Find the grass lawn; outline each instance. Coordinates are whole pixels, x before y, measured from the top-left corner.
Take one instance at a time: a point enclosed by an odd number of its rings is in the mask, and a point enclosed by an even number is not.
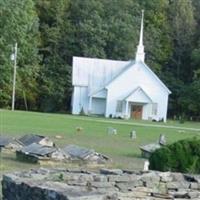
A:
[[[144,161],[140,156],[140,151],[139,146],[145,144],[157,141],[160,134],[165,134],[168,144],[178,140],[195,136],[199,137],[200,131],[200,123],[188,122],[181,124],[177,122],[170,121],[167,123],[160,123],[139,121],[127,120],[119,120],[100,118],[79,116],[75,116],[64,114],[51,114],[32,112],[17,111],[13,112],[5,110],[0,110],[0,134],[16,137],[31,133],[40,134],[48,136],[60,146],[67,144],[75,144],[89,148],[93,148],[97,151],[105,154],[112,158],[113,162],[112,166],[127,169],[141,169]],[[1,154],[1,160],[0,171],[14,170],[18,169],[34,167],[33,165],[17,162],[14,155]],[[117,129],[117,135],[107,135],[107,127],[113,127]],[[129,138],[129,134],[131,130],[135,130],[137,134],[137,139],[134,141]],[[76,127],[82,127],[84,131],[77,133],[76,131]],[[56,139],[54,135],[61,135],[64,139]]]

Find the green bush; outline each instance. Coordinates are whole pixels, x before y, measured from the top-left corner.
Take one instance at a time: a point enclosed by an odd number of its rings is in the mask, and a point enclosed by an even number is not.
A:
[[[162,171],[169,171],[187,173],[200,173],[200,139],[194,138],[192,139],[188,139],[179,141],[170,145],[168,145],[157,150],[151,155],[149,160],[150,162],[150,169]]]
[[[84,116],[86,115],[84,110],[82,106],[80,113],[79,114],[79,115]]]

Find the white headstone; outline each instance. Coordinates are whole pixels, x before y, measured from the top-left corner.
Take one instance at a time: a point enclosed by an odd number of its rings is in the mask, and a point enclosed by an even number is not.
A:
[[[144,163],[144,167],[143,171],[149,171],[149,164],[150,164],[148,160],[147,159]]]
[[[130,138],[134,140],[135,140],[137,136],[136,135],[136,131],[134,130],[133,129],[130,133]]]
[[[117,129],[116,129],[112,127],[108,127],[107,132],[109,135],[116,135],[117,133]]]
[[[162,145],[166,145],[166,139],[164,134],[161,134],[159,138],[159,144]]]

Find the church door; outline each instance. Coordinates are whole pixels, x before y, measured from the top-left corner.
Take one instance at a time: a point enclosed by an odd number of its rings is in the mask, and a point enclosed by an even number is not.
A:
[[[142,110],[143,110],[141,105],[132,105],[131,108],[131,118],[136,119],[142,119]]]

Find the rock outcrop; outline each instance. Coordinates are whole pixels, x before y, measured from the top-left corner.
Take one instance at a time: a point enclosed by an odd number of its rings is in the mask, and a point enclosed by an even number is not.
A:
[[[79,200],[104,200],[108,199],[117,200],[176,200],[191,199],[195,200],[200,199],[200,176],[196,175],[185,175],[180,173],[160,172],[153,171],[145,172],[128,171],[117,169],[103,169],[98,173],[86,171],[59,169],[44,169],[39,169],[22,172],[17,172],[10,174],[3,175],[2,187],[3,195],[3,200]]]

